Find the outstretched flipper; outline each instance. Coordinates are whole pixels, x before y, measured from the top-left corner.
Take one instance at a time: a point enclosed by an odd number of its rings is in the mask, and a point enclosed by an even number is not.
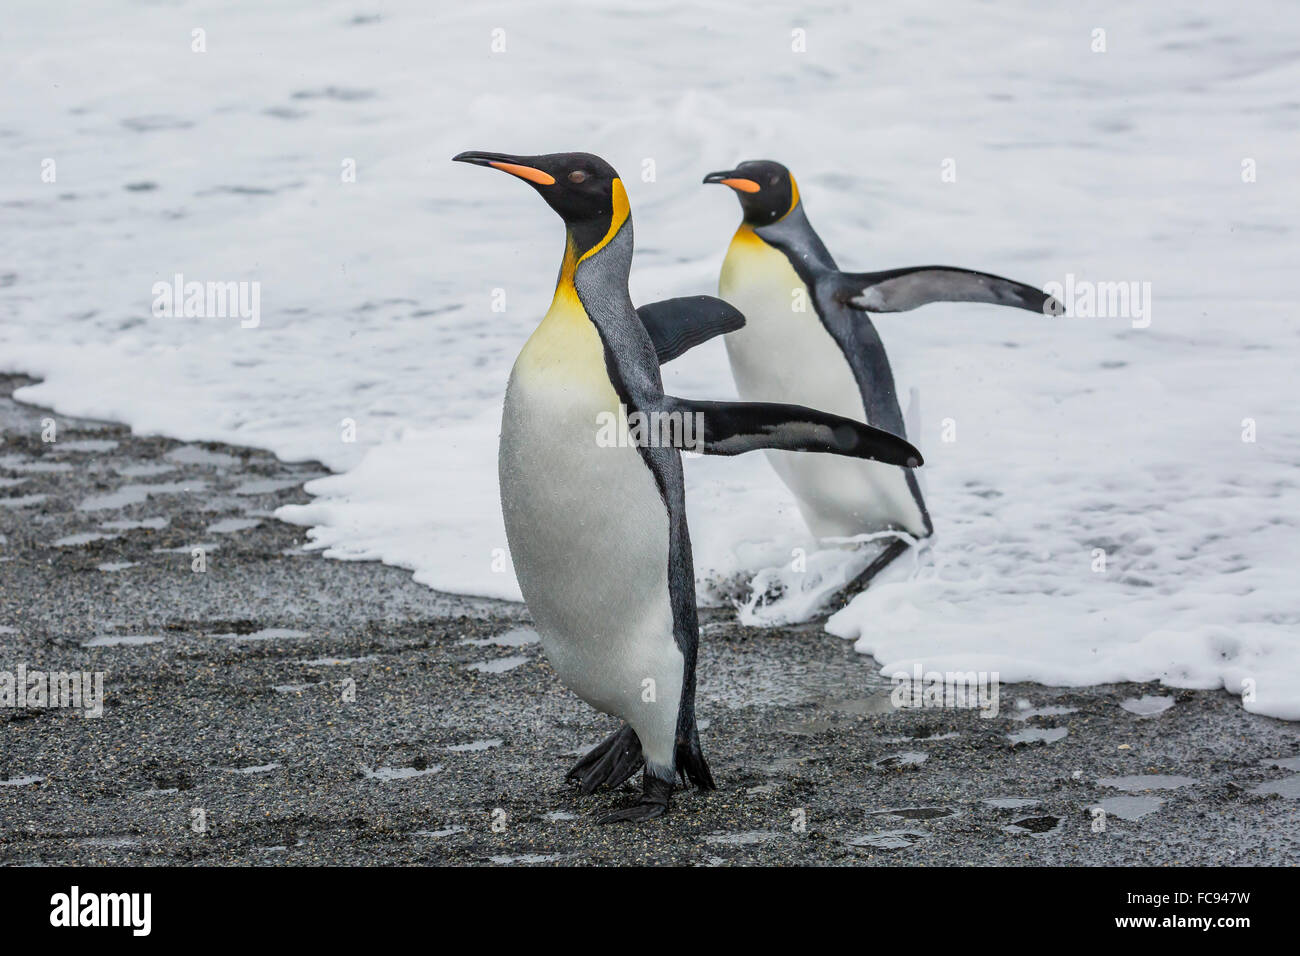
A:
[[[1065,309],[1059,301],[1037,288],[992,274],[945,266],[928,265],[865,273],[840,273],[835,276],[835,299],[862,311],[882,313],[905,311],[933,302],[981,302],[1014,307],[1049,315],[1062,315]]]
[[[670,443],[686,450],[728,456],[759,450],[778,450],[829,453],[874,460],[904,467],[917,467],[923,464],[921,453],[906,440],[889,432],[840,416],[796,405],[762,403],[697,401],[665,395],[665,410],[683,417],[668,420],[675,432]]]
[[[578,780],[582,794],[590,794],[603,785],[615,789],[628,780],[643,764],[641,743],[635,732],[628,724],[624,723],[620,729],[596,746],[568,771],[565,779]]]
[[[698,295],[664,300],[641,306],[636,310],[653,343],[661,366],[694,347],[719,335],[738,330],[745,325],[744,315],[720,298],[704,295]]]

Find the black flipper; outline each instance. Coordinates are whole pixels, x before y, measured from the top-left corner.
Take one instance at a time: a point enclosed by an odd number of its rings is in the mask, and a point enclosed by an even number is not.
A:
[[[728,456],[762,449],[829,453],[874,460],[904,467],[917,467],[924,463],[921,453],[905,439],[886,431],[840,416],[800,406],[770,403],[708,402],[664,396],[665,411],[682,415],[661,421],[661,427],[671,434],[656,436],[656,440],[685,450]]]
[[[640,741],[633,729],[626,722],[621,728],[590,751],[567,772],[566,779],[579,781],[582,794],[590,794],[603,785],[613,789],[619,787],[641,767],[643,758]]]
[[[661,366],[694,347],[716,336],[737,330],[745,325],[744,315],[720,298],[704,295],[663,300],[639,307],[636,311],[652,340]]]
[[[992,274],[946,266],[927,265],[866,273],[841,273],[835,277],[835,298],[851,307],[864,311],[881,313],[907,311],[932,302],[980,302],[1014,307],[1049,315],[1062,315],[1065,309],[1060,302],[1037,288]]]
[[[669,811],[671,794],[673,787],[673,780],[664,780],[644,773],[643,794],[636,804],[601,817],[598,822],[602,824],[625,822],[642,822],[665,815]]]

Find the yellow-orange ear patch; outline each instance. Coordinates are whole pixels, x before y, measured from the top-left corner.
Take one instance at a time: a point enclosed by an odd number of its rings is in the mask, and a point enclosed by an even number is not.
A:
[[[529,181],[542,185],[551,185],[555,183],[555,178],[543,171],[535,168],[511,163],[494,161],[489,164],[495,168],[502,170]]]
[[[753,193],[760,191],[761,186],[752,180],[741,178],[722,179],[720,183],[742,192]]]
[[[581,256],[580,262],[594,255],[602,249],[613,239],[630,215],[630,205],[625,188],[620,179],[616,177],[612,180],[611,191],[612,206],[609,227],[606,234],[599,243]]]

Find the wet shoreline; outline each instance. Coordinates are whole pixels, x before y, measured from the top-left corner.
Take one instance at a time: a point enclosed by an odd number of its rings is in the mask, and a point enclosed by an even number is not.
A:
[[[699,704],[703,743],[721,789],[709,796],[679,791],[670,817],[638,828],[596,827],[594,817],[633,798],[634,790],[583,798],[562,781],[567,765],[614,726],[558,685],[518,605],[439,594],[414,583],[408,572],[371,562],[338,562],[302,550],[304,530],[273,519],[276,506],[309,501],[301,485],[324,471],[312,463],[286,464],[261,451],[132,435],[124,426],[69,418],[10,400],[22,376],[0,376],[0,672],[24,667],[104,673],[104,716],[89,719],[65,710],[0,707],[0,863],[172,864],[616,864],[1285,864],[1300,861],[1297,790],[1300,726],[1250,714],[1223,691],[1180,691],[1149,684],[1067,688],[1003,685],[998,716],[983,719],[976,710],[896,709],[872,661],[813,625],[767,630],[739,627],[729,612],[704,611]],[[42,419],[56,420],[57,442],[41,442]]]

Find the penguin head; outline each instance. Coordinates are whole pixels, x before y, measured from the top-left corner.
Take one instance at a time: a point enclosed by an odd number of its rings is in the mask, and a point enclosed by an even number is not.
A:
[[[743,162],[734,169],[709,173],[702,181],[707,184],[714,183],[728,186],[734,190],[742,207],[745,222],[753,226],[768,225],[785,217],[799,203],[799,192],[794,179],[786,167],[773,161],[758,160]]]
[[[612,235],[628,216],[628,203],[626,193],[616,170],[601,158],[592,154],[576,152],[535,155],[518,155],[479,151],[465,151],[454,156],[452,160],[500,169],[528,182],[565,222],[574,238],[580,255],[600,244],[603,238]]]

